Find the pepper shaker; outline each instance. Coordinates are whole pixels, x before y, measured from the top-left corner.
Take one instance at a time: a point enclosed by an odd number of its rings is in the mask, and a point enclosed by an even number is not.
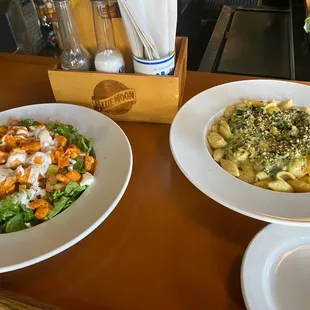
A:
[[[86,71],[91,69],[91,59],[89,54],[82,44],[81,44],[79,36],[75,18],[70,0],[55,0],[54,3],[55,3],[56,13],[58,21],[60,34],[62,39],[63,49],[61,56],[61,65],[62,69],[67,70],[84,70]]]

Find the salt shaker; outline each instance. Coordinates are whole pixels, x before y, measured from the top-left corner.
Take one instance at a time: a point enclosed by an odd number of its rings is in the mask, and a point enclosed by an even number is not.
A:
[[[91,69],[91,59],[89,54],[80,42],[78,31],[75,18],[70,0],[55,0],[54,3],[55,3],[56,13],[58,21],[60,34],[62,39],[63,49],[61,56],[61,65],[62,69],[67,70],[84,70],[86,71]]]
[[[95,67],[97,71],[112,73],[121,73],[125,72],[125,63],[122,55],[120,51],[116,48],[112,22],[109,8],[109,4],[107,0],[91,0],[92,5],[93,17],[95,31],[97,43],[98,50],[95,59]]]

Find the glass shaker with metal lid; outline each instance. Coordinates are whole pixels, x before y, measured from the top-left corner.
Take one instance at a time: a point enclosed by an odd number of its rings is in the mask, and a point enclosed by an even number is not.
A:
[[[61,56],[61,65],[62,69],[67,70],[84,70],[86,71],[91,69],[91,59],[89,54],[85,48],[81,44],[79,36],[75,18],[70,0],[56,0],[54,1],[58,23],[63,46],[63,50]]]
[[[93,17],[95,31],[97,43],[98,50],[95,59],[95,67],[97,71],[113,73],[121,73],[125,72],[125,63],[123,57],[121,53],[116,47],[111,16],[110,11],[109,0],[91,0],[92,5]]]

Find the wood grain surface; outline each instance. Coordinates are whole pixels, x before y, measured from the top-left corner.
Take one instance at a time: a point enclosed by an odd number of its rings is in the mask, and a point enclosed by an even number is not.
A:
[[[134,166],[131,180],[123,199],[112,213],[93,233],[71,248],[52,258],[24,269],[0,275],[0,290],[5,289],[64,309],[145,310],[190,310],[194,309],[231,310],[245,309],[240,288],[240,266],[245,249],[252,238],[266,224],[236,213],[218,204],[203,194],[190,183],[179,170],[172,157],[169,145],[169,126],[137,123],[120,123],[131,143],[134,156]],[[9,57],[10,61],[0,56],[0,72],[1,110],[37,102],[51,102],[53,99],[46,71],[47,63],[40,64],[27,61],[21,63],[15,60],[14,55]],[[193,72],[188,72],[184,98],[185,101],[201,91],[216,85],[235,80],[246,79],[245,77]]]
[[[27,297],[21,296],[19,296],[11,292],[9,292],[1,290],[0,295],[0,310],[61,310],[60,308],[41,303],[37,301]]]

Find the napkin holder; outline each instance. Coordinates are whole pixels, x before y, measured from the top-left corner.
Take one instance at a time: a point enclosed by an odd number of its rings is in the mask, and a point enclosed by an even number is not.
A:
[[[186,37],[177,37],[176,41],[175,56],[175,69],[173,75],[161,76],[134,74],[132,67],[132,58],[130,46],[127,38],[123,23],[121,18],[113,18],[113,24],[116,41],[117,46],[123,54],[125,59],[127,69],[130,73],[122,74],[103,73],[94,71],[68,71],[60,69],[60,64],[48,71],[49,78],[56,101],[63,103],[71,103],[92,108],[118,121],[135,121],[161,123],[171,123],[179,108],[181,103],[186,79],[187,59],[187,51],[188,41]],[[82,42],[87,49],[94,55],[96,50],[96,42],[93,35],[93,30],[91,14],[87,14],[90,10],[84,7],[89,5],[89,1],[85,2],[81,0],[80,10],[76,11],[76,15],[80,29]]]

